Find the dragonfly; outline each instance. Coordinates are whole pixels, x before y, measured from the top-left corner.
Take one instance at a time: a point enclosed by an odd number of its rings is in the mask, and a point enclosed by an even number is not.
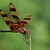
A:
[[[28,37],[29,39],[30,31],[24,28],[27,24],[28,22],[28,20],[29,22],[31,18],[32,20],[32,16],[30,15],[22,20],[23,21],[20,20],[16,11],[16,9],[13,3],[10,3],[9,6],[12,17],[15,19],[16,23],[13,23],[9,16],[6,14],[6,12],[1,9],[0,8],[0,13],[2,17],[3,17],[5,22],[8,26],[10,29],[10,31],[0,31],[1,32],[16,32],[17,33],[18,32],[25,36],[26,40]],[[26,42],[26,41],[25,40],[25,42]]]

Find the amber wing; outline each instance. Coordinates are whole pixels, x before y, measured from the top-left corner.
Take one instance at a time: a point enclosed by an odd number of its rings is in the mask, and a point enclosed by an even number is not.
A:
[[[21,21],[20,25],[24,27],[25,26],[27,25],[28,21],[30,21],[31,18],[32,20],[32,16],[31,15],[23,19],[23,21]]]
[[[14,31],[15,32],[17,28],[18,30],[19,25],[18,27],[18,24],[15,25],[11,20],[7,14],[5,13],[6,12],[0,9],[0,13],[4,19],[7,25],[10,27],[11,31]]]
[[[13,17],[19,25],[20,21],[17,13],[15,7],[11,2],[10,4],[10,10]]]

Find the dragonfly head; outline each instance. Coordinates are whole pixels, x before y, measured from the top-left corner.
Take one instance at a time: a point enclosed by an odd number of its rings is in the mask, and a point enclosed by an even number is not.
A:
[[[29,32],[31,31],[27,30],[24,32],[29,35],[31,33]]]
[[[24,34],[30,34],[30,31],[26,29],[24,29]]]
[[[29,30],[25,29],[24,30],[24,34],[25,38],[29,38],[30,32]]]

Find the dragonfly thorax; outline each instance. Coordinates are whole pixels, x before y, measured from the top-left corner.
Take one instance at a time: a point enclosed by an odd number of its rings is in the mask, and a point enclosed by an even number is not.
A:
[[[17,24],[12,24],[10,27],[12,32],[19,32],[16,30],[18,30],[20,26]]]
[[[30,31],[24,28],[19,28],[19,32],[23,34],[30,34]]]
[[[30,34],[30,31],[26,29],[25,32],[26,34]]]

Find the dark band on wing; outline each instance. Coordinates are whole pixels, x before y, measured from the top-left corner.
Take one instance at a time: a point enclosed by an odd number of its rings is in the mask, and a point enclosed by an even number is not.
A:
[[[11,3],[10,3],[9,7],[10,5],[10,10],[14,19],[15,19],[18,24],[20,24],[20,21],[18,15],[17,15],[15,6]]]
[[[11,2],[10,4],[12,4]]]
[[[2,11],[1,8],[0,11]]]
[[[0,14],[4,17],[7,17],[7,14]],[[2,11],[0,8],[0,13]]]
[[[14,8],[10,8],[10,11],[16,11],[16,9]]]
[[[13,18],[19,19],[18,16],[14,15],[13,16],[12,14]]]
[[[0,9],[0,14],[1,12],[2,17],[4,17],[4,19],[7,25],[9,25],[13,24],[13,23],[6,13],[6,12]]]
[[[13,30],[15,29],[11,26],[10,25],[11,30]]]
[[[18,32],[19,26],[20,25],[11,25],[10,27],[13,32],[16,31],[14,32]]]
[[[10,23],[13,24],[13,22],[9,21],[5,21],[8,26]]]
[[[33,17],[31,16],[27,16],[29,17],[24,18],[24,20],[29,20]]]
[[[20,22],[26,24],[28,23],[24,21],[23,21]]]
[[[14,5],[11,3],[10,4],[10,10],[14,19],[15,19],[18,24],[20,23],[20,22],[17,12],[16,14],[16,9]]]
[[[7,14],[0,14],[4,17],[7,17]]]
[[[27,26],[25,25],[29,22],[27,21],[31,21],[29,20],[33,17],[31,16],[27,16],[29,17],[24,18],[22,22],[21,20],[21,24],[20,22],[21,26]]]
[[[20,24],[22,27],[26,26],[27,22],[23,21],[22,20]]]
[[[24,18],[24,20],[30,20],[32,18]]]

